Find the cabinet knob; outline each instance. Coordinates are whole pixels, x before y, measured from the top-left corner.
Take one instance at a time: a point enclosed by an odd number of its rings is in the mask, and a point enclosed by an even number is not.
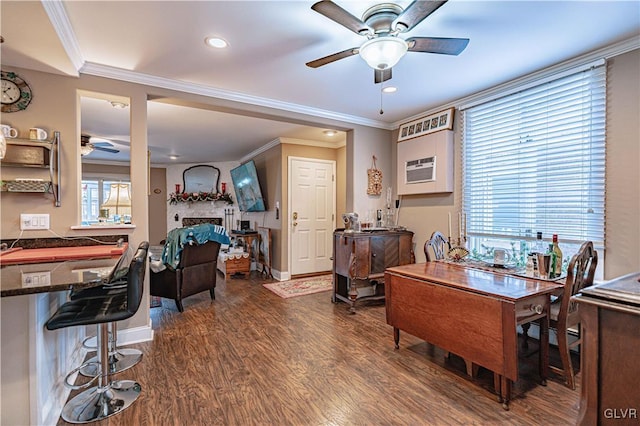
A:
[[[376,257],[378,255],[376,253],[372,253],[372,257]]]
[[[539,304],[535,305],[533,305],[533,304],[529,306],[529,309],[537,314],[542,314],[544,309],[543,310],[543,306]]]

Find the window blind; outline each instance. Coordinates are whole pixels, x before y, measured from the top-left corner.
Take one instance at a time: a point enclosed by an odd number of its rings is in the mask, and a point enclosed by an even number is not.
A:
[[[554,80],[465,110],[462,115],[463,209],[467,217],[467,231],[469,235],[509,238],[535,238],[536,232],[542,232],[545,238],[558,233],[562,242],[578,242],[589,240],[599,247],[604,245],[606,66],[599,66]]]

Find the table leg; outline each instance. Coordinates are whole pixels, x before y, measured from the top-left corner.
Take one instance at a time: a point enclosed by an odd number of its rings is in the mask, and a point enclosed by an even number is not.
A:
[[[396,327],[394,327],[394,337],[395,349],[399,349],[400,331],[400,329]]]
[[[548,297],[545,309],[547,315],[540,319],[540,343],[541,347],[539,352],[540,356],[539,364],[541,381],[541,385],[546,386],[547,382],[549,363],[549,316],[550,302]]]
[[[526,324],[522,324],[523,336],[523,346],[526,350],[528,347],[528,339],[529,337],[528,332],[530,328],[531,324],[529,323],[524,323]]]
[[[348,279],[349,283],[349,290],[348,294],[350,302],[350,306],[349,311],[350,314],[355,314],[355,306],[356,300],[358,295],[356,285],[354,285],[354,280],[350,278]]]
[[[509,405],[511,393],[512,381],[505,376],[501,376],[501,386],[502,406],[504,410],[509,411]]]
[[[493,374],[494,382],[494,389],[497,395],[497,399],[499,403],[503,402],[501,394],[501,375],[498,374],[494,372]]]

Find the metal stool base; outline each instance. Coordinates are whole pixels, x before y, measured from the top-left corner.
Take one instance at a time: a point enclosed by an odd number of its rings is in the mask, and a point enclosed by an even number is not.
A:
[[[138,397],[141,391],[141,385],[135,381],[129,380],[113,381],[99,393],[99,387],[93,387],[79,394],[65,404],[62,413],[62,417],[66,422],[75,424],[92,422],[104,419],[117,413],[129,407]]]
[[[142,352],[136,349],[124,348],[118,348],[115,354],[109,354],[109,373],[112,374],[119,373],[132,367],[142,360]],[[89,377],[93,377],[99,374],[100,369],[97,356],[88,360],[87,363],[93,363],[87,365],[80,370],[80,374]]]

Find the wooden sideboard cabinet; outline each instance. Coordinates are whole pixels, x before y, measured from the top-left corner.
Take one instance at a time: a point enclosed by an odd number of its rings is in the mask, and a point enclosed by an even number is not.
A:
[[[350,313],[355,313],[355,305],[357,300],[384,300],[384,272],[387,267],[397,266],[416,262],[413,250],[413,232],[402,230],[394,231],[390,230],[365,232],[347,232],[337,229],[334,233],[333,254],[333,278],[334,288],[332,302],[342,301],[350,304]]]
[[[635,272],[615,279],[599,285],[588,287],[582,290],[581,294],[572,298],[579,303],[582,338],[581,357],[582,383],[578,424],[583,425],[638,425],[640,421],[640,392],[638,383],[640,379],[640,284],[640,272]]]

